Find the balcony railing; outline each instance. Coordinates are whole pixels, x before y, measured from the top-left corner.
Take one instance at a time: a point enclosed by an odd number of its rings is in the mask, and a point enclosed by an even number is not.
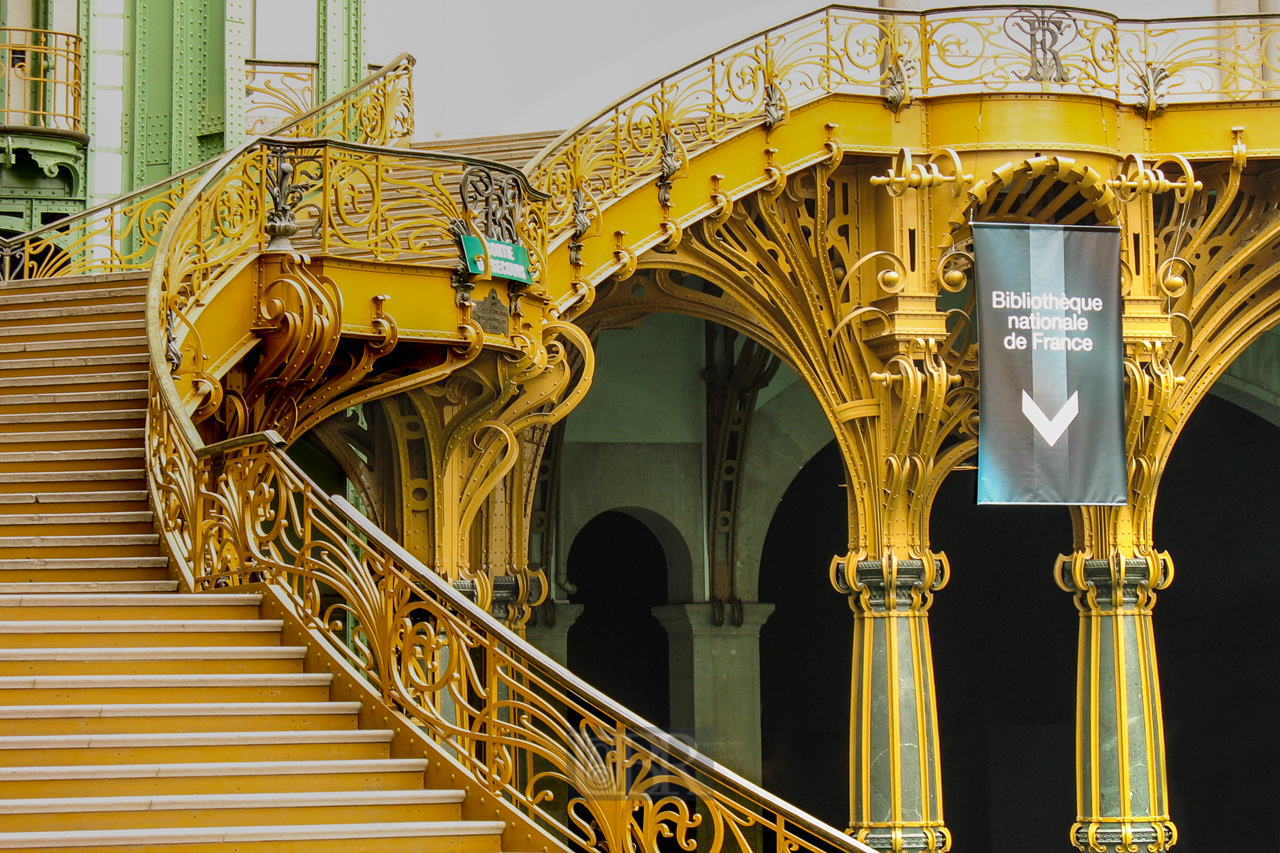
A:
[[[3,125],[84,133],[83,96],[83,59],[82,40],[75,34],[32,29],[0,28],[0,105],[4,111],[0,121]]]
[[[246,132],[249,136],[270,134],[277,128],[311,110],[315,105],[318,68],[317,63],[249,60],[246,63],[247,80],[246,99]]]

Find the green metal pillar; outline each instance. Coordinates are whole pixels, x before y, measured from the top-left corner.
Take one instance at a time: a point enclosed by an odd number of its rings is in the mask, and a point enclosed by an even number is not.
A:
[[[132,0],[133,49],[132,158],[132,180],[134,187],[146,185],[216,155],[240,142],[244,136],[244,102],[246,78],[244,73],[246,17],[244,0]]]
[[[319,10],[317,57],[319,61],[317,95],[317,103],[326,100],[340,93],[365,77],[363,41],[363,0],[318,0]]]

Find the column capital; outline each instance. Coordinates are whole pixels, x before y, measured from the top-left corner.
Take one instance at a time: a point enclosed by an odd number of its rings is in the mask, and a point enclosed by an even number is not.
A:
[[[689,602],[664,605],[653,608],[652,613],[668,632],[669,637],[689,637],[698,639],[720,637],[758,637],[761,628],[775,608],[773,603],[743,602],[741,606],[742,623],[736,627],[728,618],[719,626],[715,625],[712,602]]]
[[[567,636],[570,629],[583,612],[585,605],[574,603],[552,601],[534,609],[536,616],[525,625],[525,637],[527,641],[561,665],[567,667]],[[554,615],[548,619],[549,613]]]

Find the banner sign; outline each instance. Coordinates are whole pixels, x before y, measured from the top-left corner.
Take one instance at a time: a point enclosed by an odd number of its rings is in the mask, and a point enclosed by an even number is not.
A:
[[[489,240],[487,244],[492,268],[490,274],[494,277],[518,281],[527,284],[532,284],[528,252],[524,247],[503,241]],[[462,235],[461,240],[463,253],[469,270],[472,274],[480,274],[485,272],[485,247],[480,239],[472,235]]]
[[[980,372],[978,504],[1124,505],[1127,501],[1120,277],[1120,232],[1119,228],[1005,223],[973,223]]]

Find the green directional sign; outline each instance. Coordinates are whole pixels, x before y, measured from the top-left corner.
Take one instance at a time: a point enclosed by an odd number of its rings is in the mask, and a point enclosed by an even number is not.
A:
[[[494,277],[518,281],[527,284],[532,284],[528,252],[524,247],[503,241],[489,240],[487,244],[491,264],[490,275]],[[480,238],[470,235],[463,235],[461,241],[469,273],[480,274],[485,273],[485,245]]]

